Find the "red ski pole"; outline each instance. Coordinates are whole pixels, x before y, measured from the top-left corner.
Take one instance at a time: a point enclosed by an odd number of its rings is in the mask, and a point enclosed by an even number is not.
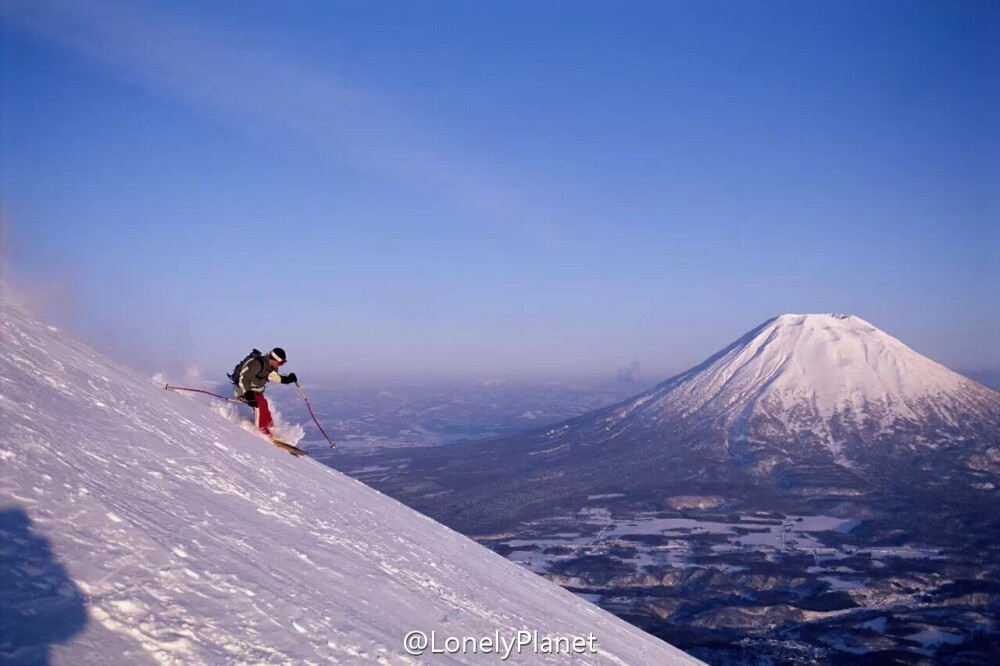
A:
[[[295,382],[297,389],[305,402],[308,410],[313,420],[317,427],[329,443],[331,448],[335,448],[335,444],[325,432],[314,415],[313,411],[304,391],[297,382]]]
[[[231,398],[208,391],[197,389],[173,386],[165,383],[164,388],[167,390],[183,391],[200,393],[209,395],[229,402],[240,403],[245,403],[245,401],[241,399]]]

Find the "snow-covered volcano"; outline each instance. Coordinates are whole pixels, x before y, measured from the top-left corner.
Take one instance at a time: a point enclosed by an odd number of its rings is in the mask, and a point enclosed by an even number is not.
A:
[[[854,315],[788,315],[768,320],[698,366],[624,402],[528,434],[466,447],[458,461],[443,451],[415,452],[397,487],[385,484],[386,490],[458,528],[475,533],[525,518],[547,515],[554,507],[579,508],[590,494],[623,493],[654,503],[666,495],[710,495],[732,499],[731,505],[755,496],[755,506],[774,504],[779,497],[820,501],[919,489],[929,496],[934,487],[946,487],[952,500],[961,492],[994,493],[1000,485],[1000,394],[925,357]]]
[[[514,641],[517,630],[538,631],[538,647],[546,637],[595,635],[596,652],[577,655],[574,663],[683,664],[700,662],[383,495],[313,460],[294,458],[208,409],[204,403],[171,393],[37,321],[19,308],[0,302],[0,662],[29,664],[190,663],[417,663],[498,662],[497,644],[488,655],[480,639]],[[438,648],[447,649],[449,636],[460,640],[467,653],[412,656],[404,652],[404,638],[409,631],[436,632]],[[567,663],[568,654],[535,653],[529,645],[509,663]],[[464,639],[477,640],[477,654]]]
[[[606,418],[608,422],[629,418],[664,420],[722,429],[729,444],[780,439],[806,441],[827,447],[840,463],[851,465],[850,444],[909,431],[916,432],[910,443],[933,444],[962,437],[970,425],[1000,428],[1000,394],[935,362],[856,316],[827,314],[785,314],[763,324],[705,362],[625,404]]]

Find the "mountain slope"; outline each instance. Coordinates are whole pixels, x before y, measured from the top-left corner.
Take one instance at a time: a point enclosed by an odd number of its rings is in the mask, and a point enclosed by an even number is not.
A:
[[[541,635],[596,635],[598,653],[578,656],[576,663],[679,664],[699,662],[367,487],[309,459],[296,459],[216,415],[197,401],[163,391],[148,380],[43,325],[15,306],[0,301],[0,546],[1,660],[10,663],[88,663],[353,662],[415,663],[432,657],[409,657],[402,648],[408,630],[437,631],[439,638],[511,636],[516,629],[538,630]],[[494,661],[495,655],[435,655],[435,661]],[[566,655],[531,655],[531,662],[566,663]]]
[[[467,533],[483,534],[528,519],[585,506],[587,496],[623,492],[655,509],[665,496],[711,495],[729,498],[729,507],[750,499],[758,507],[782,501],[788,510],[820,510],[835,499],[866,496],[875,503],[895,497],[901,506],[939,494],[954,504],[992,502],[1000,482],[1000,393],[948,370],[859,318],[839,315],[783,315],[762,324],[700,365],[626,401],[532,433],[466,447],[460,457],[447,450],[411,451],[406,469],[378,487]],[[389,455],[380,463],[394,469],[398,463]]]
[[[701,365],[632,400],[605,420],[609,423],[632,416],[653,420],[702,421],[723,429],[729,442],[764,440],[776,437],[810,439],[827,448],[837,461],[849,466],[853,463],[845,450],[851,440],[917,428],[923,430],[923,443],[931,446],[951,438],[960,438],[971,423],[1000,428],[1000,397],[996,392],[962,376],[921,355],[858,317],[842,315],[783,315],[765,323]]]

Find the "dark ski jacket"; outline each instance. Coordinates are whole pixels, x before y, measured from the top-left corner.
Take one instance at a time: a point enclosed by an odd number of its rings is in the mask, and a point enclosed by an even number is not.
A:
[[[266,385],[270,381],[289,383],[284,376],[270,368],[267,354],[258,358],[252,358],[247,361],[240,372],[238,385],[238,393],[242,395],[247,392],[263,393]]]

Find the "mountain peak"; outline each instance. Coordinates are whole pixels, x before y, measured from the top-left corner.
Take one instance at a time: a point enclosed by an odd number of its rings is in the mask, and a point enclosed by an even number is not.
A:
[[[850,314],[834,313],[819,313],[803,314],[787,313],[774,318],[773,320],[785,325],[800,325],[804,324],[817,325],[824,323],[831,323],[832,320],[838,320],[848,322],[859,322],[865,325],[870,325],[859,317]]]
[[[910,349],[902,342],[855,315],[836,314],[784,314],[767,321],[699,365],[619,407],[617,418],[643,413],[661,423],[667,420],[712,423],[722,428],[730,439],[758,436],[748,432],[754,424],[767,423],[785,438],[805,437],[823,440],[838,458],[842,441],[870,438],[901,424],[933,424],[955,429],[968,417],[996,418],[1000,395]]]

